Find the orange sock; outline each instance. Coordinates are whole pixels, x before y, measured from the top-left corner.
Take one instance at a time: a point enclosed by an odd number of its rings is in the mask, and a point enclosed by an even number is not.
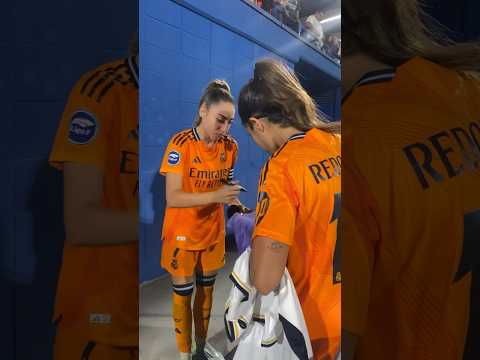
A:
[[[204,345],[206,341],[211,311],[213,299],[213,292],[216,275],[208,276],[197,275],[197,284],[193,310],[194,317],[195,331],[196,342],[200,347]]]
[[[173,317],[176,336],[177,346],[180,353],[191,353],[192,323],[191,299],[193,291],[193,283],[188,283],[183,285],[173,285]]]

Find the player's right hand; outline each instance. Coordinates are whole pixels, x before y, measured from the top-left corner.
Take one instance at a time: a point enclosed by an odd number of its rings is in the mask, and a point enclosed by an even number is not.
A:
[[[239,198],[238,197],[240,192],[240,186],[236,185],[225,185],[212,193],[214,200],[213,202],[218,203],[223,203],[228,204]]]

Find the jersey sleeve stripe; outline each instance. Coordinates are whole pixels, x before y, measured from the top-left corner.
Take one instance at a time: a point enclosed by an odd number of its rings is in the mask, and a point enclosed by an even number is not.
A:
[[[102,72],[101,70],[98,70],[85,81],[82,86],[80,92],[82,94],[84,93],[87,87],[95,78],[99,76]]]
[[[100,77],[93,85],[88,93],[88,97],[92,97],[99,86],[105,82],[110,79],[120,70],[126,66],[124,64],[120,64],[113,68],[111,67],[103,71],[103,76]]]
[[[193,140],[194,138],[194,136],[190,134],[188,136],[181,141],[180,141],[179,145],[181,146],[188,140]]]
[[[174,136],[172,142],[175,144],[177,144],[177,141],[183,136],[187,134],[191,130],[184,130],[186,131],[182,131],[178,133],[178,134]]]
[[[191,131],[187,131],[183,133],[182,133],[180,137],[176,140],[174,142],[175,145],[180,145],[180,142],[187,137],[188,137]]]
[[[95,91],[100,85],[106,81],[106,77],[104,76],[103,76],[99,78],[95,83],[88,93],[88,96],[91,97],[92,97]]]
[[[102,100],[102,99],[106,94],[114,85],[114,81],[110,81],[101,91],[100,93],[97,97],[96,101],[99,102]]]
[[[186,131],[183,131],[179,133],[174,136],[172,140],[173,143],[177,143],[176,142],[180,137],[186,133]]]

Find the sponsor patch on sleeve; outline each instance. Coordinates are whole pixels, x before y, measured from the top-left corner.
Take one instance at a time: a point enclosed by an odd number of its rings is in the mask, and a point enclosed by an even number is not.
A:
[[[169,152],[168,157],[168,164],[173,166],[178,164],[180,161],[180,153],[174,150],[173,150]]]
[[[88,112],[84,111],[76,111],[72,116],[70,122],[68,136],[68,140],[72,143],[81,145],[90,143],[97,135],[99,125],[97,120],[94,115]]]

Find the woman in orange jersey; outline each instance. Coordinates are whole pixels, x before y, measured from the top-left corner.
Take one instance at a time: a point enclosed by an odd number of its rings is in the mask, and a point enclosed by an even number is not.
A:
[[[480,84],[477,78],[480,70],[480,43],[457,44],[435,35],[424,22],[427,18],[417,0],[342,0],[342,82],[344,97],[342,104],[344,170],[342,180],[343,203],[342,214],[343,272],[345,282],[342,289],[342,359],[371,360],[480,359],[480,343],[477,338],[480,325],[479,297],[480,293],[479,254],[480,212]]]
[[[50,164],[63,172],[65,240],[55,302],[54,317],[57,324],[53,360],[83,359],[98,360],[129,360],[138,359],[138,164],[138,41],[135,35],[130,57],[101,65],[84,74],[72,89],[59,124],[49,160]]]
[[[238,198],[240,186],[231,184],[233,177],[233,170],[238,150],[236,141],[228,135],[234,116],[234,101],[227,83],[219,80],[214,80],[207,87],[200,100],[197,116],[193,128],[187,129],[176,134],[172,137],[166,150],[160,171],[166,178],[166,199],[167,205],[162,234],[163,241],[161,264],[172,276],[173,288],[173,314],[176,337],[181,359],[191,359],[192,316],[191,299],[194,286],[194,275],[196,279],[196,292],[193,310],[196,343],[198,358],[202,359],[206,339],[212,302],[213,287],[217,271],[224,266],[225,238],[224,204],[239,203]]]
[[[293,73],[281,63],[269,59],[256,63],[253,78],[242,88],[239,99],[239,111],[243,126],[259,147],[272,154],[262,170],[259,182],[256,216],[256,225],[253,236],[250,266],[251,280],[261,294],[267,294],[277,287],[285,268],[289,270],[301,304],[316,360],[333,360],[340,350],[340,301],[341,277],[339,260],[337,252],[337,226],[340,202],[340,169],[341,163],[339,123],[328,123],[319,116],[313,100],[302,87]]]

